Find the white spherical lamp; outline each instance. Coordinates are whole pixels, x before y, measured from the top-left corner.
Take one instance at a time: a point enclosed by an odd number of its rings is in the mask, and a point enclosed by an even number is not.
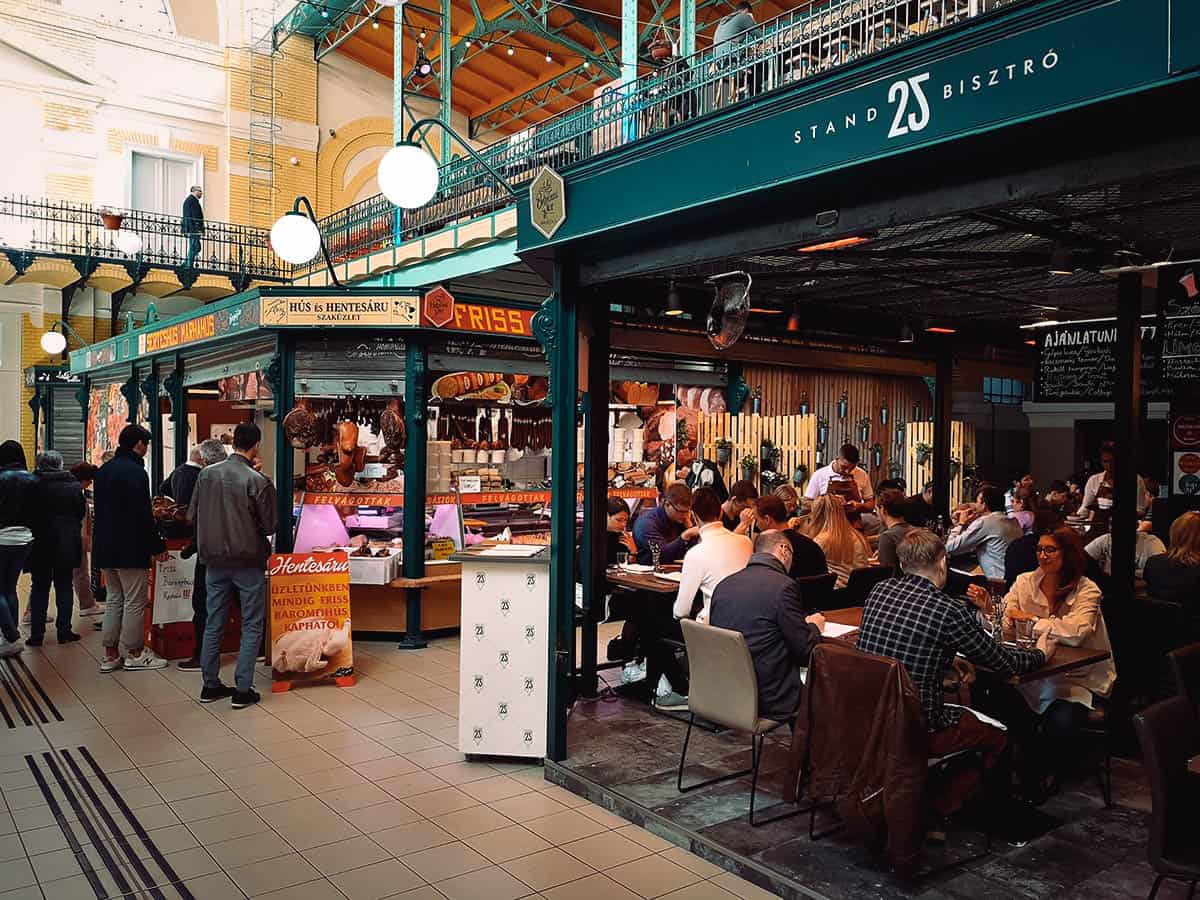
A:
[[[60,354],[64,351],[67,345],[67,340],[65,335],[55,330],[45,332],[41,337],[40,344],[45,352],[52,355]]]
[[[437,162],[430,154],[416,144],[404,142],[390,149],[381,160],[378,167],[377,178],[381,190],[391,203],[404,209],[414,209],[426,205],[437,192],[439,177]]]
[[[119,230],[116,235],[116,243],[119,250],[129,256],[134,256],[141,252],[143,248],[143,244],[142,240],[138,234],[133,232],[123,230]]]
[[[274,252],[284,260],[295,265],[300,265],[310,262],[320,251],[321,239],[317,224],[299,212],[289,212],[280,217],[271,228],[269,240]]]

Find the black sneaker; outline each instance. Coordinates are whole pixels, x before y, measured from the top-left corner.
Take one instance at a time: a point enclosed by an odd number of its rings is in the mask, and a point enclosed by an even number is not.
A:
[[[178,670],[192,672],[201,670],[201,663],[197,657],[193,657],[186,660],[180,661],[177,665]]]
[[[39,636],[30,636],[25,641],[26,646],[39,647],[43,645],[43,637]]]
[[[57,639],[59,644],[64,644],[76,642],[81,640],[81,635],[73,632],[69,632],[59,635]]]
[[[248,692],[232,691],[232,709],[239,709],[254,705],[260,701],[260,694],[252,688]]]
[[[236,691],[231,687],[222,684],[216,687],[203,686],[200,699],[201,703],[209,703],[230,697],[236,696]]]

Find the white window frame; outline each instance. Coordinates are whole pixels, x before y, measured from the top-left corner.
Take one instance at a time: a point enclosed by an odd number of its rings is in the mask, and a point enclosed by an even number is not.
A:
[[[126,145],[123,162],[124,182],[124,205],[126,209],[132,209],[132,161],[134,153],[172,161],[190,163],[193,171],[191,184],[200,186],[204,190],[204,176],[205,172],[203,155],[164,149],[154,146]],[[180,209],[184,198],[179,198]]]

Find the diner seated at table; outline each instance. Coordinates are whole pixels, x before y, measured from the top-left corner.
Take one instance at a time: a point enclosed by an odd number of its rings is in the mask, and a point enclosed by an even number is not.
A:
[[[782,500],[776,495],[768,495],[759,498],[756,502],[756,524],[760,533],[771,531],[781,531],[792,545],[792,561],[789,568],[789,576],[793,578],[807,577],[826,574],[828,570],[824,552],[812,539],[789,527],[786,509]]]
[[[753,552],[752,541],[744,534],[736,533],[725,528],[721,521],[721,503],[713,488],[701,487],[692,494],[692,512],[699,524],[699,541],[684,556],[678,592],[673,609],[675,619],[691,618],[697,592],[701,595],[703,606],[695,615],[696,621],[707,622],[713,591],[724,578],[743,569]]]
[[[665,487],[662,503],[640,515],[635,522],[633,531],[637,552],[637,563],[649,566],[653,561],[652,545],[658,544],[659,549],[659,562],[663,564],[675,563],[681,560],[698,535],[700,529],[693,524],[691,491],[683,482],[675,482]]]
[[[806,491],[806,497],[814,501],[820,497],[831,493],[840,495],[849,509],[870,510],[873,506],[874,495],[868,474],[858,466],[860,456],[858,448],[851,444],[845,444],[840,448],[838,456],[828,465],[816,470],[810,478]]]
[[[901,576],[882,581],[873,588],[865,602],[857,645],[859,650],[896,659],[903,664],[919,693],[929,739],[929,756],[942,756],[968,749],[983,751],[985,767],[994,767],[1007,742],[1004,731],[976,717],[969,708],[944,704],[943,680],[952,669],[967,670],[956,658],[959,653],[968,661],[1007,676],[1030,672],[1045,664],[1054,651],[1054,638],[1044,632],[1035,650],[1006,649],[985,631],[973,607],[944,593],[948,572],[946,549],[942,539],[927,529],[912,529],[896,547]],[[976,785],[969,773],[955,781],[941,808],[945,813],[956,809]]]
[[[631,533],[627,530],[630,517],[629,507],[624,499],[612,497],[607,500],[606,519],[606,566],[614,566],[618,561],[618,554],[625,551],[631,558],[636,557],[637,549]]]
[[[1004,620],[1008,628],[1019,618],[1033,617],[1033,632],[1041,643],[1049,636],[1062,645],[1107,651],[1110,657],[1102,662],[1017,686],[997,685],[988,693],[987,708],[1011,729],[1022,750],[1018,767],[1024,789],[1035,798],[1045,795],[1042,782],[1046,773],[1060,771],[1076,752],[1075,741],[1097,699],[1109,696],[1117,676],[1101,606],[1101,589],[1085,575],[1087,557],[1079,533],[1065,526],[1038,536],[1038,570],[1020,575],[1004,599]]]
[[[1050,484],[1043,500],[1064,517],[1074,513],[1077,506],[1072,500],[1070,490],[1066,480],[1054,480]]]
[[[795,487],[790,484],[784,484],[775,488],[773,494],[781,500],[785,508],[786,516],[790,519],[797,516],[801,507],[801,502],[799,494]]]
[[[933,506],[934,492],[934,481],[927,481],[924,485],[921,493],[909,496],[906,520],[909,524],[919,527],[924,527],[934,522],[938,516]]]
[[[1200,612],[1200,512],[1188,510],[1175,519],[1171,526],[1169,534],[1169,548],[1165,554],[1152,557],[1146,562],[1144,573],[1148,593],[1153,599],[1181,604],[1193,616]]]
[[[1023,535],[1030,533],[1034,522],[1034,509],[1038,502],[1037,494],[1030,488],[1020,487],[1012,496],[1012,504],[1007,515],[1021,526]]]
[[[1033,510],[1034,520],[1030,531],[1008,545],[1005,554],[1005,569],[1004,580],[1007,587],[1011,587],[1020,574],[1038,569],[1037,547],[1038,539],[1040,535],[1063,525],[1065,520],[1061,512],[1043,501]]]
[[[879,536],[875,560],[876,564],[894,568],[898,562],[896,551],[897,544],[915,527],[907,521],[909,502],[901,489],[885,489],[878,494],[876,504],[879,516],[884,527]]]
[[[754,521],[754,505],[759,493],[751,480],[739,480],[730,487],[730,495],[721,508],[721,521],[726,529],[739,534],[747,535]]]
[[[1025,474],[1018,480],[1013,483],[1005,494],[1005,511],[1011,514],[1014,509],[1014,502],[1019,492],[1023,490],[1034,493],[1034,477],[1030,474]]]
[[[1005,554],[1008,546],[1022,535],[1021,526],[1006,515],[1004,495],[1000,489],[992,485],[984,485],[979,490],[974,504],[970,504],[956,514],[958,521],[951,531],[946,541],[946,551],[951,559],[960,556],[975,557],[986,578],[999,580],[1004,578]]]
[[[1158,537],[1138,527],[1135,533],[1135,577],[1142,578],[1147,561],[1154,556],[1166,553],[1166,547]],[[1104,575],[1112,575],[1112,535],[1110,531],[1096,537],[1086,544],[1085,551],[1091,559],[1095,560]]]
[[[842,498],[836,494],[824,494],[815,500],[803,532],[817,544],[825,554],[828,571],[836,576],[835,588],[844,588],[852,570],[868,566],[871,553],[868,543],[861,533],[854,529],[848,519]]]
[[[1102,444],[1100,455],[1102,470],[1088,478],[1084,488],[1080,511],[1082,515],[1093,517],[1099,510],[1106,513],[1111,509],[1113,494],[1113,475],[1115,460],[1115,446],[1113,442],[1107,441]],[[1143,477],[1137,475],[1137,515],[1140,519],[1145,513],[1150,500]]]
[[[794,716],[799,707],[802,682],[800,670],[806,666],[812,649],[819,642],[825,619],[820,614],[804,615],[798,587],[788,573],[791,563],[792,546],[784,531],[773,530],[761,533],[755,542],[754,553],[744,569],[724,579],[713,593],[710,625],[740,632],[744,637],[754,665],[758,684],[760,717],[781,720]]]

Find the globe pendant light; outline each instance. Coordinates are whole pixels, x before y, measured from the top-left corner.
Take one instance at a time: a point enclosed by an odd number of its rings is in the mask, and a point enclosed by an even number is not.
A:
[[[405,141],[388,150],[379,163],[377,177],[380,190],[392,204],[405,209],[414,209],[426,205],[437,193],[439,178],[437,161],[416,143]]]
[[[123,253],[129,256],[135,256],[141,252],[143,248],[143,242],[140,236],[136,233],[123,230],[119,230],[116,235],[116,243],[119,250]]]
[[[53,355],[61,353],[67,347],[67,340],[64,334],[58,331],[52,330],[46,332],[41,336],[40,343],[42,349],[47,353]]]
[[[276,254],[286,261],[294,265],[300,265],[310,262],[320,250],[321,238],[317,225],[311,219],[296,211],[291,211],[280,217],[271,228],[269,239],[272,248]]]

